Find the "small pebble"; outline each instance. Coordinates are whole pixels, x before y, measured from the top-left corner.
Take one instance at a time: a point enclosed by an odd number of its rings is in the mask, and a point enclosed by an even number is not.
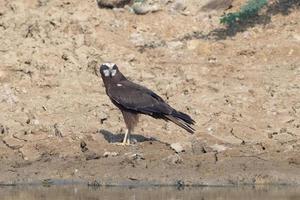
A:
[[[184,149],[180,143],[173,143],[169,146],[177,153],[184,152],[185,150]]]

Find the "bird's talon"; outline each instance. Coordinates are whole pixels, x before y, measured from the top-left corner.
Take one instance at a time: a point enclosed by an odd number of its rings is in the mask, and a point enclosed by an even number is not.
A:
[[[112,143],[119,146],[129,146],[134,145],[129,142],[121,142],[119,143]]]
[[[117,142],[119,143],[113,143],[114,145],[121,146],[125,146],[127,144],[125,143],[121,142],[123,143],[119,142],[121,143]]]

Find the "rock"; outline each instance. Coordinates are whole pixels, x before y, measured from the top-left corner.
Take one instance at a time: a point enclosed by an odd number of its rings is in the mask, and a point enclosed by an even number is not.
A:
[[[101,8],[110,8],[110,9],[123,7],[131,2],[131,0],[97,0],[98,7]]]
[[[133,7],[128,6],[130,5],[126,5],[125,4],[124,9],[131,13],[135,13],[134,12],[132,8]]]
[[[169,146],[177,153],[184,152],[185,150],[184,149],[180,143],[173,143]]]
[[[113,11],[118,12],[125,12],[125,9],[127,5],[125,6],[123,7],[125,8],[113,8]]]
[[[84,152],[84,153],[86,160],[94,160],[99,159],[102,157],[100,155],[94,152],[88,151],[86,152]]]
[[[144,155],[139,153],[135,153],[133,154],[129,154],[128,157],[129,158],[132,160],[137,161],[141,160],[145,160],[144,156],[142,156]]]
[[[130,166],[134,167],[142,163],[146,163],[144,162],[140,162],[146,159],[144,157],[142,154],[138,153],[126,153],[124,154],[125,158],[119,163],[122,165],[132,165]]]
[[[193,50],[197,49],[200,44],[200,41],[198,40],[189,40],[187,43],[187,49],[189,50]]]
[[[203,11],[208,12],[206,11],[217,10],[224,10],[228,9],[232,7],[232,0],[221,0],[223,1],[217,0],[210,0],[208,3],[203,6],[202,6],[200,10]]]
[[[212,145],[210,147],[214,150],[218,152],[224,151],[228,148],[226,146],[217,144]]]
[[[3,142],[10,148],[16,150],[14,149],[18,149],[22,147],[23,147],[24,143],[24,141],[20,140],[17,139],[10,136],[5,137],[3,138]]]
[[[137,47],[142,51],[146,48],[155,48],[163,46],[165,46],[165,41],[163,41],[154,34],[149,32],[145,33],[141,31],[137,32],[135,32],[131,34],[130,39],[131,42]]]
[[[59,125],[60,124],[56,123],[54,125],[54,135],[58,137],[63,137],[63,135],[61,131],[60,130]]]
[[[83,153],[89,150],[87,147],[87,143],[86,145],[85,141],[82,140],[80,143],[80,146],[81,150]]]
[[[192,150],[193,154],[202,154],[207,153],[215,151],[210,147],[208,145],[205,141],[195,140],[192,143]]]
[[[87,144],[86,145],[85,141],[82,140],[80,143],[80,146],[81,150],[83,153],[86,159],[87,160],[91,160],[100,159],[101,157],[101,155],[92,151],[88,149]]]
[[[19,149],[19,151],[22,155],[23,159],[27,161],[35,161],[39,159],[40,159],[41,156],[37,149],[30,145],[25,145],[25,146]]]
[[[172,10],[175,11],[184,11],[185,10],[187,6],[185,5],[185,1],[183,0],[176,0],[171,7]]]
[[[3,125],[0,125],[0,134],[4,134],[5,133],[5,129]]]
[[[294,34],[293,36],[295,40],[298,40],[296,41],[300,42],[300,35],[298,34]]]
[[[177,154],[173,154],[175,155],[171,155],[164,159],[163,160],[167,162],[168,162],[168,163],[173,165],[174,164],[179,164],[183,162],[182,158]]]
[[[115,152],[104,152],[103,156],[106,157],[114,157],[119,155],[119,153]]]
[[[0,134],[5,134],[9,133],[9,128],[1,124],[0,125]]]
[[[105,120],[106,121],[108,118],[108,116],[106,112],[102,111],[98,114],[97,115],[98,119],[99,118],[101,124],[103,124]]]
[[[169,49],[176,50],[181,49],[184,45],[182,42],[178,41],[170,41],[172,42],[168,42],[167,45]]]
[[[271,139],[273,138],[273,133],[269,132],[268,134],[268,138]]]
[[[135,14],[139,14],[141,15],[146,14],[150,12],[156,12],[162,9],[156,4],[152,5],[151,5],[140,2],[135,2],[137,3],[134,3],[131,7],[133,11]]]
[[[207,130],[209,132],[213,132],[214,130],[214,128],[212,127],[208,127]]]

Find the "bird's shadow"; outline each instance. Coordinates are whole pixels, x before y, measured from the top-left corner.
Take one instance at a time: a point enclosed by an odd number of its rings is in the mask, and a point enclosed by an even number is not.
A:
[[[98,131],[101,135],[102,134],[105,140],[110,143],[118,143],[122,142],[125,134],[122,133],[114,134],[112,132],[102,129]],[[130,136],[133,141],[137,142],[154,141],[160,141],[155,138],[151,137],[147,137],[137,134],[131,134]]]

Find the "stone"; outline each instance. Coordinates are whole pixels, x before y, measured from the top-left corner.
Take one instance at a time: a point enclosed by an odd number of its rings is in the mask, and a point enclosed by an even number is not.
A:
[[[160,47],[165,45],[165,41],[162,41],[156,34],[147,32],[137,31],[139,32],[135,32],[130,35],[130,40],[134,45],[140,49],[151,48],[155,48]]]
[[[150,12],[156,12],[160,10],[161,10],[160,7],[156,4],[153,5],[145,4],[141,2],[138,2],[134,3],[131,7],[134,13],[137,14],[141,15],[146,14]]]
[[[185,151],[181,144],[179,143],[173,143],[169,146],[177,153],[179,153]]]
[[[189,50],[193,50],[197,49],[200,44],[200,41],[198,40],[189,40],[187,43],[187,49]]]
[[[119,155],[119,153],[115,152],[104,152],[103,156],[106,157],[114,157]]]
[[[100,156],[99,154],[88,150],[89,151],[84,152],[85,157],[87,161],[89,160],[93,160],[100,159],[101,158],[101,154]]]
[[[102,111],[99,111],[101,112],[97,114],[97,116],[99,119],[101,124],[103,124],[108,118],[108,116],[106,112]]]
[[[185,5],[185,1],[183,0],[175,0],[175,1],[172,6],[171,9],[175,11],[184,11],[185,10],[187,6]]]
[[[224,151],[228,148],[226,146],[218,144],[214,144],[214,145],[209,146],[214,150],[218,152]]]
[[[223,1],[217,0],[210,0],[208,3],[203,6],[202,6],[200,10],[203,11],[208,12],[206,11],[217,10],[225,10],[230,8],[231,6],[232,8],[232,1],[234,0],[221,0]]]
[[[9,132],[9,128],[1,124],[0,125],[0,134],[8,134]]]
[[[184,45],[181,41],[172,41],[167,43],[167,47],[170,49],[175,50],[181,49]]]
[[[268,134],[268,138],[271,139],[273,138],[273,133],[269,132]]]
[[[131,2],[131,0],[97,0],[98,7],[101,8],[108,8],[112,9],[115,8],[119,8],[123,7]]]
[[[295,40],[298,40],[296,41],[300,42],[300,35],[298,34],[294,34],[293,36]]]
[[[207,153],[215,151],[210,147],[208,145],[205,141],[195,140],[193,141],[192,142],[192,150],[193,154],[198,154],[196,155]]]
[[[63,137],[63,135],[61,131],[58,123],[55,123],[53,127],[54,129],[54,135],[58,137]]]
[[[139,160],[145,160],[144,156],[143,155],[143,154],[138,153],[134,153],[132,154],[128,154],[128,158],[132,160],[138,161]]]

